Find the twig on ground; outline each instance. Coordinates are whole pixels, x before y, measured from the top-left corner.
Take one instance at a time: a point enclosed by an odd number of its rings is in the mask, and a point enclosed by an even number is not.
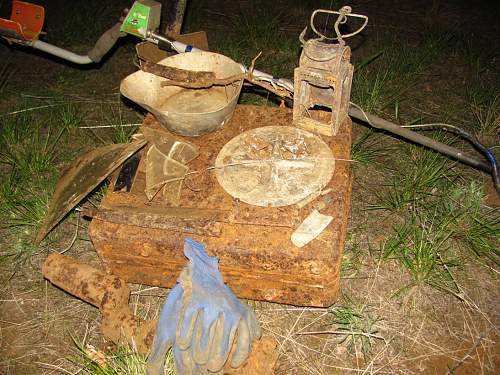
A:
[[[382,340],[385,342],[387,342],[385,338],[379,335],[369,333],[360,331],[338,331],[328,330],[326,331],[321,331],[301,332],[294,333],[297,335],[305,335],[326,334],[330,334],[349,335],[358,335]]]
[[[471,347],[467,352],[453,367],[449,368],[445,374],[446,375],[450,375],[460,366],[465,362],[470,355],[480,344],[483,339],[490,333],[493,328],[494,327],[490,327],[488,331],[488,332],[482,334],[478,337],[477,338]]]
[[[108,128],[127,127],[133,127],[143,125],[140,123],[129,123],[127,124],[122,124],[104,125],[88,126],[84,126],[76,127],[79,129],[95,129]]]
[[[299,333],[303,334],[302,331],[311,326],[317,322],[325,316],[329,314],[329,311],[326,311],[314,319],[309,323],[303,327],[299,329],[298,333],[295,334],[297,334]]]
[[[283,346],[287,341],[291,339],[294,328],[295,328],[303,314],[306,309],[303,309],[288,332],[287,337],[286,335],[285,340],[280,343],[279,353],[280,352],[281,352],[283,348]]]
[[[392,342],[392,338],[386,341],[386,345],[377,353],[367,365],[365,370],[362,375],[366,374],[370,369],[370,374],[373,375],[380,371],[384,368],[388,366],[395,360],[400,356],[403,351],[403,349],[399,349],[401,350],[393,357],[388,361],[385,361],[383,365],[374,371],[373,366],[373,365],[377,359],[385,353],[390,346],[388,345]]]
[[[71,241],[67,247],[61,251],[60,250],[59,254],[63,254],[72,248],[77,238],[79,229],[80,215],[79,211],[77,209],[77,219],[75,232],[73,237]]]
[[[59,372],[71,375],[75,375],[76,373],[71,372],[61,367],[60,366],[42,362],[33,362],[36,364],[40,366],[41,367],[58,371]],[[77,373],[80,372],[79,370]]]
[[[138,291],[132,291],[131,294],[132,295],[140,294],[148,291],[159,289],[159,287],[151,287],[143,289],[142,289]]]

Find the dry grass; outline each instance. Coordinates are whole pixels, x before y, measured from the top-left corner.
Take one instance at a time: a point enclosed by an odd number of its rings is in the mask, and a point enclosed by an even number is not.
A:
[[[343,262],[342,297],[332,308],[305,308],[258,302],[254,306],[265,334],[276,338],[280,354],[276,374],[395,374],[448,373],[495,374],[500,367],[498,336],[499,271],[497,265],[461,250],[471,250],[459,238],[450,249],[460,266],[441,270],[450,275],[451,292],[437,289],[423,283],[401,291],[401,287],[412,283],[411,275],[395,261],[382,259],[381,244],[391,236],[391,228],[401,228],[407,219],[402,212],[367,211],[367,207],[380,203],[377,194],[395,173],[405,172],[398,160],[404,154],[397,154],[401,143],[389,137],[371,134],[360,138],[355,149],[356,165],[348,248]],[[97,267],[102,267],[87,237],[85,223],[81,221],[79,233],[75,231],[76,217],[69,217],[40,249],[30,249],[26,240],[30,234],[0,228],[0,254],[14,248],[30,255],[14,275],[12,263],[0,263],[0,374],[62,374],[91,373],[74,343],[73,337],[85,348],[88,343],[111,358],[116,348],[105,342],[100,334],[100,317],[97,310],[53,287],[41,278],[40,266],[49,251],[67,250],[66,254]],[[56,70],[48,89],[42,80],[34,84],[42,93],[30,93],[30,105],[23,108],[2,109],[2,114],[22,110],[17,115],[49,110],[58,115],[63,125],[73,124],[86,129],[71,129],[71,135],[77,146],[58,160],[59,170],[80,150],[98,144],[125,140],[134,124],[140,122],[141,114],[122,107],[115,87],[121,78],[133,68],[130,51],[119,59],[106,61],[98,72],[77,72],[73,69],[42,61],[41,66]],[[454,118],[461,119],[470,106],[456,98],[464,80],[472,80],[458,66],[446,66],[444,93],[453,93],[438,100],[436,93],[441,66],[436,68],[426,60],[424,65],[418,66],[414,89],[410,92],[398,88],[396,98],[388,92],[390,105],[373,105],[398,118],[433,117],[447,109],[440,102],[450,101]],[[286,55],[272,62],[273,51],[280,48],[279,38],[271,38],[265,33],[274,32],[286,40],[284,51],[290,52],[296,44],[296,35],[303,25],[288,25],[294,17],[280,16],[265,26],[248,24],[246,30],[254,37],[241,46],[239,33],[223,48],[236,57],[254,56],[262,43],[270,44],[265,50],[270,68],[283,75],[295,57]],[[415,31],[409,37],[418,39],[419,25],[406,25],[405,19],[418,20],[420,16],[413,6],[406,10],[403,2],[396,11],[398,17],[380,15],[380,7],[367,2],[359,5],[361,14],[365,11],[372,17],[371,27],[365,36],[368,41],[379,30]],[[134,284],[130,303],[136,314],[146,318],[157,317],[167,291]],[[478,98],[468,116],[478,123],[475,131],[489,133],[498,129],[498,92],[490,106]],[[206,12],[198,21],[219,22],[208,27],[224,31],[228,17],[239,4],[233,3],[224,9],[204,8],[201,0],[197,5]],[[10,96],[20,82],[4,68],[0,67],[0,93]],[[299,6],[277,2],[277,6],[284,7],[298,18],[312,2],[301,1]],[[419,98],[426,103],[425,112],[411,108]],[[484,181],[486,177],[467,171],[462,180],[473,178]],[[385,99],[375,97],[367,81],[361,93],[371,94],[370,99]],[[102,93],[93,96],[89,93],[99,82]],[[256,21],[239,13],[238,23]],[[411,197],[401,205],[412,208],[416,200]],[[238,13],[254,6],[243,1]],[[432,12],[445,4],[432,1]],[[204,25],[189,25],[192,31],[202,29]],[[137,358],[136,362],[142,370],[143,358]],[[49,92],[56,87],[66,94]],[[425,187],[425,191],[434,192],[432,184]],[[281,21],[286,21],[288,29],[280,28]],[[25,81],[26,90],[35,88]],[[455,167],[460,174],[466,170]]]
[[[280,353],[277,374],[419,374],[432,368],[441,374],[456,365],[473,373],[493,374],[498,365],[498,315],[495,307],[498,300],[498,274],[494,272],[485,273],[481,264],[473,264],[469,274],[458,274],[457,279],[461,292],[461,298],[424,286],[413,289],[406,294],[395,296],[400,286],[410,281],[407,273],[396,265],[367,255],[366,242],[360,240],[359,245],[363,250],[355,276],[341,280],[343,292],[350,302],[343,298],[335,306],[364,306],[376,319],[370,332],[340,330],[333,309],[296,307],[255,301],[254,306],[265,334],[272,336],[277,340]],[[78,352],[72,343],[71,335],[107,353],[107,348],[99,333],[99,316],[98,311],[39,280],[38,265],[39,257],[31,271],[27,269],[1,290],[0,336],[2,352],[0,366],[5,374],[16,374],[23,368],[34,369],[40,374],[73,373],[82,367]],[[149,318],[158,316],[166,291],[162,289],[136,285],[132,289],[131,306],[138,315]],[[86,242],[79,241],[67,254],[82,259],[88,263],[98,265],[99,261],[89,251],[92,247]],[[354,340],[351,346],[346,339],[351,333],[372,335],[368,356],[364,355],[360,340]],[[23,276],[33,280],[35,284],[23,282]],[[482,278],[471,277],[480,273]]]
[[[452,296],[444,296],[434,289],[424,287],[400,298],[393,298],[394,289],[388,286],[406,282],[406,275],[387,264],[371,264],[361,273],[368,272],[365,278],[344,283],[344,292],[364,306],[368,306],[383,319],[375,322],[377,333],[371,347],[368,358],[364,358],[361,345],[354,345],[354,351],[349,350],[345,337],[349,334],[336,330],[332,320],[331,312],[327,309],[297,308],[261,303],[257,309],[264,331],[277,339],[281,353],[278,374],[329,374],[333,373],[390,374],[419,374],[433,368],[437,373],[443,373],[455,366],[461,366],[477,373],[494,373],[498,359],[497,332],[493,322],[495,311],[483,311],[473,299],[485,298],[480,295],[469,297],[467,301],[462,301]],[[484,281],[486,288],[495,286],[497,280]],[[322,332],[333,330],[334,334],[302,334],[306,332]]]

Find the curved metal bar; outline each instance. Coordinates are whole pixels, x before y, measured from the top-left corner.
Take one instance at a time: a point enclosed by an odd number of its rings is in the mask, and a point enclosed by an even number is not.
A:
[[[45,52],[71,62],[78,64],[88,64],[93,63],[92,59],[87,55],[79,55],[48,43],[44,42],[40,40],[36,40],[30,45],[34,48]]]

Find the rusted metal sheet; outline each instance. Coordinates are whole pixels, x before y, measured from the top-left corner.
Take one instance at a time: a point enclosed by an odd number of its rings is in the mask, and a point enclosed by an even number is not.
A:
[[[70,211],[85,197],[104,180],[128,158],[146,144],[146,140],[139,140],[129,144],[116,144],[100,147],[85,154],[76,159],[58,181],[55,191],[49,205],[48,211],[37,235],[34,243],[39,244],[43,239],[59,222]]]
[[[208,236],[220,236],[222,224],[221,222],[224,212],[211,210],[200,210],[191,208],[145,207],[117,205],[110,209],[103,208],[85,212],[85,216],[92,217],[92,218],[118,224],[132,225],[145,228],[150,228],[163,229]]]
[[[351,124],[348,118],[342,123],[336,136],[322,138],[329,146],[336,161],[333,177],[323,190],[323,194],[307,203],[300,208],[296,205],[280,207],[262,207],[252,206],[230,197],[217,182],[213,167],[217,156],[222,147],[235,136],[246,130],[267,125],[283,126],[292,124],[292,112],[288,109],[237,105],[233,119],[220,130],[197,138],[185,138],[200,148],[200,156],[190,163],[190,174],[182,189],[179,206],[185,208],[216,210],[226,212],[223,217],[215,220],[221,224],[221,235],[213,236],[125,224],[119,224],[95,218],[89,226],[90,236],[98,252],[112,272],[131,282],[168,287],[173,285],[185,261],[182,250],[183,238],[188,235],[205,244],[209,255],[220,257],[220,268],[224,279],[239,297],[244,298],[310,306],[329,306],[336,300],[339,291],[340,265],[348,221],[351,181],[349,163],[351,139]],[[301,248],[295,246],[291,241],[292,233],[320,202],[329,202],[320,209],[322,214],[332,216],[332,221],[319,236]],[[144,193],[113,192],[111,188],[101,203],[101,208],[112,210],[119,205],[134,207],[166,207],[159,197],[148,203]],[[160,125],[151,116],[147,116],[142,126],[160,129]],[[136,182],[142,179],[139,171]]]

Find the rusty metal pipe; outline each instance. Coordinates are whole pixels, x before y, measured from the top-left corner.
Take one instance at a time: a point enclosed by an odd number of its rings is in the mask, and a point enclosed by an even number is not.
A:
[[[50,281],[67,292],[100,309],[110,305],[110,296],[113,296],[112,307],[120,307],[128,304],[130,291],[126,283],[117,276],[109,275],[88,265],[80,263],[70,257],[55,253],[51,253],[42,266],[42,274]]]
[[[366,113],[352,105],[349,107],[349,116],[367,123],[375,128],[385,130],[409,140],[449,156],[468,165],[481,170],[490,174],[492,173],[492,166],[486,162],[475,157],[469,155],[456,148],[452,147],[420,134],[383,119],[375,115]]]
[[[374,128],[384,130],[397,135],[401,137],[449,156],[463,163],[485,172],[491,175],[493,175],[493,167],[485,161],[465,153],[458,149],[447,145],[425,136],[417,133],[374,115],[365,112],[359,109],[356,105],[350,104],[348,112],[351,117],[367,123]],[[286,79],[280,79],[280,81],[287,90],[293,93],[293,82]],[[496,187],[498,192],[497,177],[493,176]]]
[[[58,287],[92,305],[99,308],[103,316],[101,329],[104,337],[118,344],[126,342],[140,353],[148,353],[156,331],[157,320],[144,320],[134,315],[128,305],[130,290],[125,282],[117,276],[107,274],[88,265],[78,262],[70,257],[54,253],[48,256],[42,267],[43,276]],[[231,375],[272,375],[278,356],[277,343],[272,337],[265,337],[255,342],[248,359],[241,367],[235,369],[231,367],[228,360],[224,368],[224,374]]]
[[[141,353],[147,353],[154,337],[156,326],[156,321],[144,321],[133,314],[128,305],[130,290],[125,282],[117,276],[109,275],[88,265],[80,263],[69,257],[55,253],[49,255],[42,267],[42,273],[46,279],[67,292],[98,308],[103,316],[101,329],[106,338],[116,343],[126,342]]]

